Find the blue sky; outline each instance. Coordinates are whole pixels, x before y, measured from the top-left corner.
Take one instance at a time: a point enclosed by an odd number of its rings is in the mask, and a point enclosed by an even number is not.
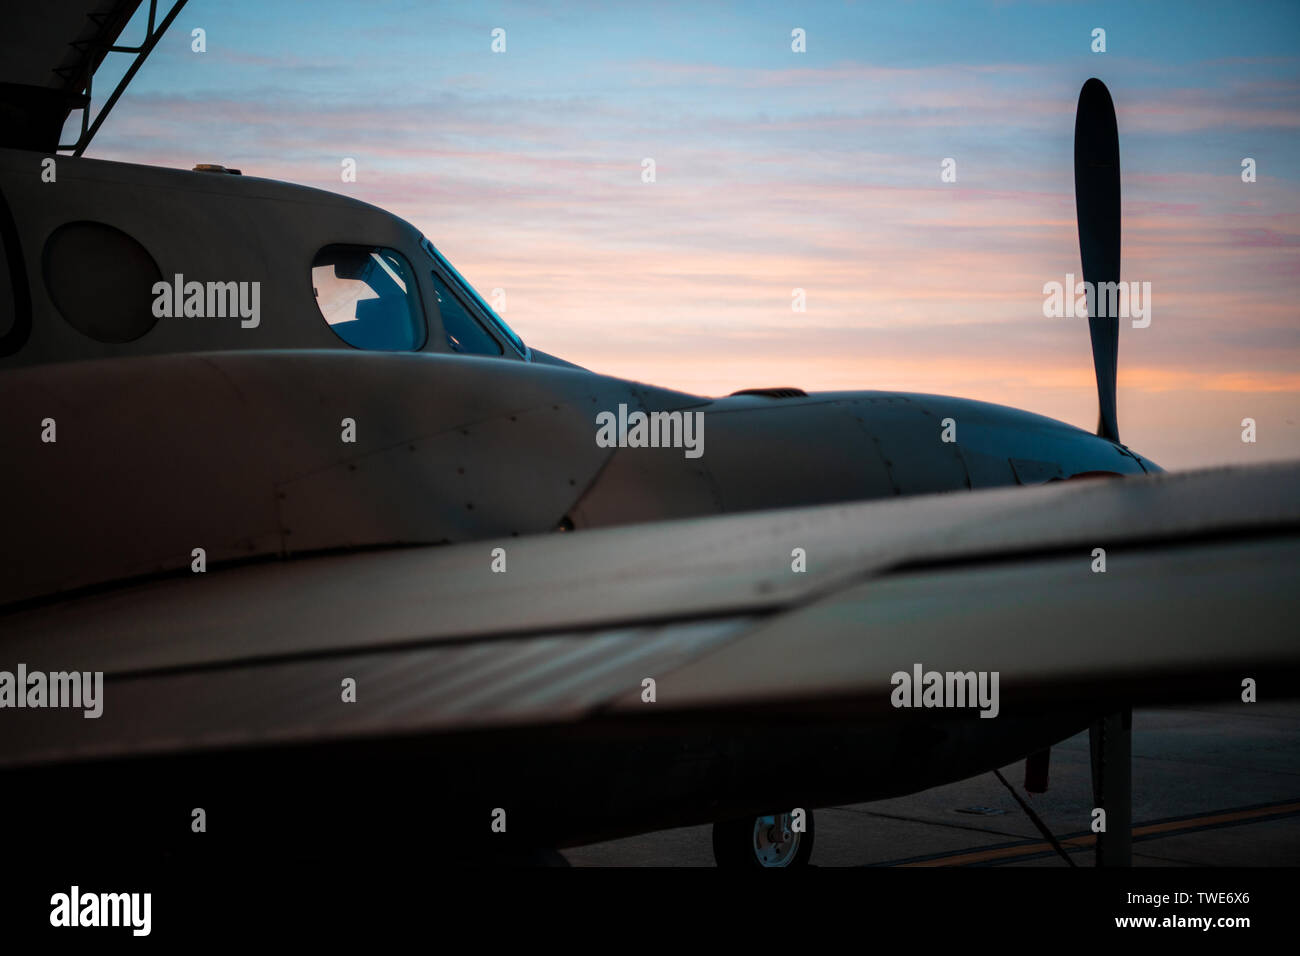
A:
[[[206,161],[354,195],[412,220],[482,289],[506,288],[509,320],[531,343],[600,371],[710,394],[767,384],[944,392],[1018,405],[1091,428],[1096,415],[1085,329],[1041,316],[1042,285],[1078,268],[1071,171],[1074,100],[1084,79],[1101,75],[1117,100],[1124,176],[1124,279],[1153,282],[1153,326],[1121,333],[1120,418],[1125,441],[1169,467],[1300,454],[1300,3],[857,3],[453,4],[191,0],[101,132],[88,155],[185,167]],[[1260,420],[1259,446],[1241,446],[1239,420]],[[339,181],[341,157],[357,159],[358,182]],[[940,183],[939,162],[956,158],[957,183]],[[1255,158],[1260,180],[1241,183],[1240,161]],[[806,289],[808,312],[791,313],[791,289]],[[1090,52],[1092,28],[1106,29],[1107,52]],[[807,31],[807,53],[790,51],[792,28]],[[207,53],[191,52],[190,30],[206,30]],[[507,52],[490,51],[492,28],[506,29]],[[656,182],[641,182],[641,161],[655,159]]]

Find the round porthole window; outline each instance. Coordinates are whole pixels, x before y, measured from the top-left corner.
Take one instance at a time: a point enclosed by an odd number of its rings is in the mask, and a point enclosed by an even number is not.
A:
[[[158,265],[142,245],[123,231],[102,223],[85,221],[65,224],[54,231],[45,244],[43,259],[44,281],[50,297],[65,320],[80,332],[100,342],[114,344],[134,341],[148,332],[159,321],[153,312],[153,286],[163,280]]]

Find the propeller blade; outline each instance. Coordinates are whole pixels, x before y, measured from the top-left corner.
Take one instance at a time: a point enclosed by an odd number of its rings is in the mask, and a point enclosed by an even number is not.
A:
[[[1077,105],[1074,147],[1075,195],[1083,278],[1096,290],[1100,283],[1118,283],[1120,271],[1120,176],[1118,132],[1113,102],[1105,84],[1092,77],[1083,85]],[[1118,347],[1118,316],[1105,315],[1107,296],[1095,296],[1089,324],[1100,411],[1097,435],[1119,442],[1116,405],[1116,386]]]

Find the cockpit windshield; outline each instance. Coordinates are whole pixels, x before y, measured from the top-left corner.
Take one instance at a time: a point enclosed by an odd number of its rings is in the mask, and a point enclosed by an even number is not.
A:
[[[421,238],[421,246],[426,252],[442,269],[464,296],[472,300],[493,323],[521,355],[527,357],[528,353],[527,347],[520,338],[489,305],[427,238]]]

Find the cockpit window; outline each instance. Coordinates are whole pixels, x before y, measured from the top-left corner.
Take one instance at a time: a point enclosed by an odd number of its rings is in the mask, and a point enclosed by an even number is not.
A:
[[[381,247],[345,245],[330,245],[320,250],[312,263],[312,280],[317,305],[332,331],[351,346],[362,349],[385,351],[416,351],[425,343],[426,329],[412,269],[406,259],[397,251]]]
[[[498,356],[503,354],[502,346],[484,329],[436,272],[431,272],[431,279],[439,302],[439,310],[449,345],[453,351],[468,354]]]
[[[427,238],[422,238],[421,245],[429,256],[439,265],[451,281],[464,296],[472,301],[522,356],[528,356],[527,347],[516,333],[512,330]]]

